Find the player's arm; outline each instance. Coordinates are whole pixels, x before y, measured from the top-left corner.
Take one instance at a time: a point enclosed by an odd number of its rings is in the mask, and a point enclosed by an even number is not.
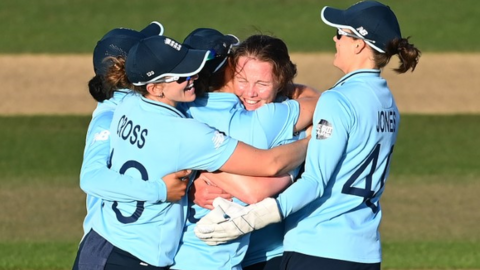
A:
[[[320,96],[320,92],[317,90],[308,86],[297,84],[295,84],[295,90],[293,95],[295,100],[300,104],[300,110],[299,117],[295,125],[295,131],[300,131],[305,129],[312,124],[313,116],[318,100]]]
[[[228,159],[218,170],[231,173],[252,176],[273,176],[284,175],[301,165],[305,158],[309,137],[291,143],[279,146],[266,150],[258,149],[241,142],[239,142],[231,155]]]
[[[288,97],[291,99],[307,98],[309,97],[318,99],[321,93],[320,91],[316,89],[306,85],[300,84],[292,84],[292,88],[291,95]]]
[[[110,145],[109,140],[109,131],[110,121],[100,118],[91,123],[89,133],[93,135],[87,139],[80,175],[80,187],[84,192],[93,196],[107,200],[122,201],[135,201],[133,200],[152,202],[171,200],[176,201],[179,195],[178,193],[179,185],[185,185],[179,182],[180,176],[173,174],[163,180],[162,179],[145,181],[131,177],[126,175],[122,175],[117,172],[107,168],[107,162],[109,158]],[[169,189],[170,194],[166,194]]]
[[[202,180],[211,185],[215,185],[233,196],[248,204],[256,203],[268,197],[274,196],[282,191],[292,183],[291,176],[287,174],[283,176],[275,177],[259,177],[245,176],[221,172],[213,172],[215,173],[205,172],[200,175],[198,180]]]
[[[214,209],[197,223],[195,234],[209,245],[217,245],[229,241],[254,230],[263,228],[269,224],[279,222],[290,215],[323,195],[325,188],[335,173],[338,163],[342,158],[348,137],[348,132],[355,121],[355,115],[349,108],[349,103],[343,99],[338,93],[329,93],[321,97],[318,105],[319,110],[315,113],[316,128],[308,145],[309,149],[305,165],[305,170],[300,179],[280,194],[276,199],[268,198],[258,203],[244,207],[219,198],[214,201]]]
[[[277,199],[279,207],[284,218],[297,211],[314,200],[324,195],[325,188],[328,184],[337,169],[338,164],[342,158],[348,139],[348,135],[355,118],[354,112],[348,108],[350,108],[349,102],[342,97],[337,91],[329,91],[323,93],[318,104],[318,109],[315,115],[315,125],[313,129],[305,164],[305,171],[299,180],[279,195]]]

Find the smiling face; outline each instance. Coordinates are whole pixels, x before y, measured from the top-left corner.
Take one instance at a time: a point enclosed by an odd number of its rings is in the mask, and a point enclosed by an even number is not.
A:
[[[254,110],[266,104],[274,101],[278,92],[279,84],[273,73],[273,65],[268,62],[261,61],[257,59],[246,56],[241,56],[238,60],[233,81],[235,95],[237,95],[244,105],[247,110]]]
[[[151,84],[147,85],[147,90],[149,94],[145,96],[147,98],[165,103],[171,106],[175,107],[178,102],[190,102],[194,101],[196,97],[194,85],[194,80],[198,79],[198,75],[194,75],[188,80],[180,80],[181,82],[176,81],[170,82],[166,82],[155,84]]]

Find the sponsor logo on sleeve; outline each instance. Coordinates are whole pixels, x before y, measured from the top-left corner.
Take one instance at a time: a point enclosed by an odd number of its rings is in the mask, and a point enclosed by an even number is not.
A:
[[[110,135],[110,131],[108,130],[104,130],[100,132],[95,134],[93,139],[92,144],[98,141],[107,141],[109,139]]]
[[[326,120],[322,119],[318,122],[318,123],[316,127],[316,139],[320,140],[327,139],[330,137],[331,137],[333,130],[332,124]]]
[[[212,139],[212,140],[214,144],[215,149],[217,149],[222,145],[225,140],[225,135],[222,133],[218,131],[216,131]]]

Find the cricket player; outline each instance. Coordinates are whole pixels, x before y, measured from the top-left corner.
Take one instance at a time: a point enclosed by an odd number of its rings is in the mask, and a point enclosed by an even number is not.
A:
[[[358,269],[379,270],[381,263],[381,246],[378,228],[382,217],[382,211],[379,201],[383,193],[399,128],[400,115],[393,96],[385,80],[379,75],[394,54],[399,56],[400,64],[396,70],[399,74],[415,68],[421,52],[401,35],[397,19],[390,7],[375,1],[362,1],[344,10],[324,7],[321,13],[322,20],[337,31],[333,39],[337,51],[333,64],[346,74],[329,90],[323,93],[318,102],[314,116],[314,132],[309,143],[304,173],[300,179],[275,199],[269,198],[257,204],[245,207],[220,199],[215,202],[215,210],[198,222],[195,231],[200,238],[213,245],[220,244],[238,236],[284,219],[286,223],[286,231],[284,243],[285,252],[281,269]]]

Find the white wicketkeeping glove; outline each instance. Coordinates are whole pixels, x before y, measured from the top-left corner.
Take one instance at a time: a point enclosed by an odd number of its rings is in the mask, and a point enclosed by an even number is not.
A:
[[[194,230],[197,237],[204,241],[209,245],[218,245],[237,238],[254,230],[260,229],[270,224],[280,222],[282,218],[276,200],[272,198],[268,198],[258,203],[247,206],[243,206],[219,197],[213,201],[214,209],[197,223]]]

